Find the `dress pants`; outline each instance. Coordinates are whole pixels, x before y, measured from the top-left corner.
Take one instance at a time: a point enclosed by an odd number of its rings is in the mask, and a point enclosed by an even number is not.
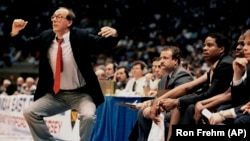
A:
[[[93,102],[92,98],[87,94],[86,93],[76,92],[71,91],[69,92],[60,92],[57,94],[49,94],[49,93],[35,101],[28,107],[23,111],[24,118],[25,118],[29,126],[32,135],[34,140],[37,141],[55,141],[54,137],[51,135],[46,124],[43,117],[47,117],[55,115],[64,112],[68,110],[73,109],[77,110],[78,114],[78,118],[80,122],[80,141],[89,141],[91,138],[92,133],[96,119],[96,115],[95,114],[96,110],[96,106]]]
[[[194,104],[190,104],[187,108],[184,108],[180,109],[181,116],[179,124],[188,125],[195,124],[195,121],[193,117],[195,112],[195,106]]]
[[[244,125],[249,125],[250,123],[250,115],[248,113],[244,113],[241,109],[241,107],[244,105],[241,105],[234,108],[234,109],[237,116],[233,121],[233,124]]]
[[[131,141],[137,141],[138,135],[138,120],[137,120],[133,127],[133,128],[129,135],[128,140]]]
[[[242,125],[250,125],[250,115],[248,114],[244,114],[246,115],[241,115],[237,117],[236,116],[236,120],[235,118],[233,124]]]
[[[178,125],[195,125],[195,122],[194,117],[193,119],[195,105],[193,104],[188,105],[186,108],[182,107],[181,109],[179,109],[181,116],[180,114],[180,119]],[[171,135],[169,140],[171,141],[175,141],[176,140],[174,136]]]
[[[137,118],[138,122],[138,137],[137,141],[147,141],[148,136],[152,125],[152,120],[148,118],[145,118],[143,114],[143,112],[144,111],[140,110],[139,109]]]
[[[218,112],[222,110],[226,110],[231,108],[234,107],[231,103],[226,103],[228,104],[223,104],[219,106],[216,110]]]

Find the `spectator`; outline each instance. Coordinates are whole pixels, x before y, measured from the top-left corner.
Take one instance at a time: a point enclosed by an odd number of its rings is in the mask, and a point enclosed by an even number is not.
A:
[[[11,85],[11,81],[8,79],[4,79],[0,88],[0,93],[6,95],[11,95],[11,93],[7,93],[7,90],[10,85]]]
[[[201,114],[202,110],[206,108],[207,109],[211,110],[213,112],[219,110],[225,109],[226,108],[230,108],[232,105],[231,100],[232,102],[231,93],[231,88],[227,88],[229,89],[227,90],[223,93],[201,101],[198,101],[195,105],[194,109],[194,113],[191,111],[193,111],[191,107],[190,106],[189,112],[190,110],[190,118],[191,120],[193,116],[194,117],[195,123],[203,123],[207,121],[206,117],[205,120]],[[236,58],[239,57],[244,57],[243,46],[244,48],[244,39],[242,34],[238,39],[235,47],[233,56]],[[190,121],[190,124],[192,124],[192,121]]]
[[[180,65],[181,57],[181,52],[179,48],[175,46],[165,46],[161,51],[160,57],[160,61],[161,69],[163,69],[165,73],[165,75],[163,76],[158,84],[158,93],[155,98],[160,97],[160,91],[162,90],[167,91],[172,89],[177,86],[188,82],[193,80],[193,78],[191,74],[185,69]],[[131,139],[129,140],[146,140],[148,139],[148,135],[150,131],[152,123],[152,119],[150,119],[150,111],[153,100],[149,100],[142,103],[137,104],[137,106],[135,106],[139,109],[138,116],[138,137],[134,138],[135,135],[131,135]],[[166,120],[169,120],[170,114],[171,113],[167,113],[165,116]],[[137,132],[135,128],[131,133],[136,134],[132,132]],[[173,95],[173,99],[174,98],[177,97]]]
[[[249,84],[250,76],[250,55],[249,57],[250,49],[250,44],[249,46],[250,38],[250,30],[248,30],[243,34],[244,40],[244,45],[243,49],[244,53],[244,57],[238,57],[234,60],[233,65],[234,73],[232,81],[231,91],[232,105],[237,108],[235,108],[228,110],[225,111],[221,110],[210,117],[209,122],[212,124],[216,124],[220,122],[221,122],[227,118],[233,117],[234,118],[231,122],[231,124],[249,124],[250,122],[250,117],[247,113],[245,116],[243,112],[248,112],[248,107],[250,99],[249,93],[250,89],[249,90],[250,82]],[[240,106],[245,105],[242,107]]]
[[[127,69],[127,67],[123,66],[118,66],[116,71],[115,74],[115,78],[114,76],[115,80],[115,93],[118,94],[120,93],[120,91],[124,90],[126,86],[128,81],[130,78],[129,73]]]
[[[162,68],[161,70],[160,61],[160,57],[155,57],[154,59],[153,57],[152,64],[152,76],[153,74],[152,78],[153,77],[150,81],[150,91],[156,91],[158,90],[158,84],[159,82],[165,74],[165,72]],[[150,95],[150,93],[149,91],[149,94],[147,95]],[[151,96],[155,96],[153,95],[151,95]]]
[[[30,77],[28,77],[25,79],[25,83],[22,84],[22,89],[21,94],[29,95],[33,95],[35,92],[37,85],[36,87],[34,78]]]
[[[145,82],[145,78],[144,76],[147,72],[147,65],[142,61],[134,61],[132,65],[131,72],[132,77],[127,83],[125,88],[122,93],[124,92],[125,93],[130,95],[134,95],[145,96],[143,87],[144,87]]]
[[[195,80],[179,86],[173,89],[166,93],[162,96],[155,100],[151,110],[151,117],[157,124],[157,114],[159,109],[158,106],[160,106],[167,111],[171,110],[171,118],[167,140],[169,140],[171,136],[172,130],[172,125],[180,123],[181,124],[185,122],[190,119],[186,119],[184,114],[186,110],[190,106],[200,100],[208,98],[226,91],[230,85],[231,79],[233,75],[232,63],[233,59],[229,54],[230,48],[231,47],[230,42],[223,34],[217,33],[211,33],[206,36],[204,41],[203,56],[207,63],[211,65],[210,67],[210,71],[206,73],[197,79]],[[178,95],[182,95],[189,94],[178,98],[168,98],[168,95],[173,95],[171,94]],[[194,91],[193,95],[188,93]],[[167,99],[164,98],[167,97]]]
[[[234,51],[234,55],[235,59],[237,57],[244,57],[244,53],[243,49],[244,45],[244,36],[242,35],[238,38]]]
[[[106,80],[113,80],[114,74],[116,70],[117,66],[115,63],[107,63],[105,67],[105,70]]]
[[[102,69],[96,69],[95,74],[96,75],[98,80],[106,80],[106,78],[105,71]]]
[[[20,77],[17,77],[15,86],[15,90],[14,94],[16,95],[17,94],[21,94],[22,88],[22,86],[24,82],[24,78],[22,76],[18,76]]]

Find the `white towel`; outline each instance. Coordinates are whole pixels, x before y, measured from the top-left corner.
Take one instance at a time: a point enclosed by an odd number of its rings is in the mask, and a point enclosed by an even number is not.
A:
[[[165,141],[165,133],[164,120],[164,116],[161,112],[161,114],[159,114],[160,121],[157,125],[155,122],[152,122],[152,126],[148,137],[148,141]]]

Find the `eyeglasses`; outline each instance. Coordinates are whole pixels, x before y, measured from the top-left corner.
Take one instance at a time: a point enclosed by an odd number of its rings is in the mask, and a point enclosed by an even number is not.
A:
[[[51,18],[51,20],[54,20],[55,19],[60,21],[61,19],[65,19],[67,18],[60,15],[52,15]]]

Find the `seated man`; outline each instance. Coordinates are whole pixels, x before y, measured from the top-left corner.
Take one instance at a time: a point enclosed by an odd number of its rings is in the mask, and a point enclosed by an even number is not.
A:
[[[160,55],[161,69],[163,69],[166,73],[166,74],[161,80],[158,84],[158,92],[161,90],[168,90],[185,83],[189,82],[193,80],[193,76],[185,69],[180,65],[181,57],[181,52],[179,48],[175,46],[165,46],[161,51]],[[138,135],[139,133],[137,140],[142,141],[147,140],[151,127],[152,123],[152,121],[149,117],[150,113],[150,106],[152,102],[148,103],[150,104],[144,104],[147,106],[142,107],[138,113]],[[168,97],[175,98],[179,96],[177,96],[170,96]],[[169,116],[165,118],[167,118],[170,116],[168,115],[165,116]],[[161,95],[156,95],[159,96]]]
[[[127,83],[130,78],[129,73],[126,66],[118,66],[116,71],[114,77],[113,81],[115,82],[115,93],[118,94],[121,90],[125,89]]]
[[[138,61],[134,61],[132,65],[131,72],[132,77],[129,79],[124,90],[120,92],[122,93],[120,94],[124,93],[130,95],[145,96],[144,90],[143,88],[145,84],[145,78],[144,76],[147,72],[147,65],[143,61],[137,60]]]
[[[155,97],[157,93],[158,87],[158,85],[160,81],[166,74],[165,70],[161,69],[161,66],[160,57],[155,57],[154,59],[153,57],[152,64],[152,72],[150,72],[145,75],[146,81],[144,87],[144,91],[146,96],[151,97]]]
[[[221,93],[227,90],[230,85],[232,79],[233,73],[232,64],[233,58],[229,55],[230,47],[231,46],[229,40],[223,35],[219,33],[211,33],[206,36],[204,43],[203,54],[204,59],[211,67],[210,71],[198,78],[193,81],[186,83],[175,88],[169,91],[160,97],[155,100],[153,105],[151,109],[151,117],[156,123],[159,120],[157,116],[162,109],[166,111],[171,111],[171,118],[170,125],[168,129],[168,141],[172,133],[171,129],[173,124],[178,124],[180,120],[187,120],[183,116],[186,110],[189,105],[194,104],[198,101],[208,98]],[[169,95],[185,95],[183,94],[189,94],[182,97],[173,99],[169,98]],[[191,93],[194,92],[192,95],[187,93]]]
[[[199,123],[203,118],[201,113],[204,108],[208,109],[211,111],[216,111],[222,109],[231,108],[229,107],[233,106],[231,102],[232,101],[231,96],[231,88],[228,88],[228,90],[221,94],[219,94],[210,98],[200,101],[195,104],[194,111],[194,116],[192,113],[193,113],[193,109],[188,110],[191,112],[191,113],[189,113],[191,117],[194,117],[195,123]],[[237,44],[234,49],[233,56],[236,58],[241,57],[239,58],[244,57],[243,46],[244,48],[244,39],[242,34],[238,39]],[[192,124],[192,121],[191,122]]]
[[[114,75],[117,68],[117,64],[116,63],[108,62],[105,66],[105,74],[106,78],[104,79],[109,80],[113,80]]]
[[[250,101],[250,94],[249,96],[250,88],[250,55],[249,57],[250,49],[250,44],[249,46],[250,38],[250,30],[248,30],[243,34],[244,36],[244,48],[243,46],[244,54],[245,58],[236,58],[233,63],[234,73],[233,78],[233,82],[231,88],[231,90],[232,104],[238,106],[242,105]],[[211,124],[215,124],[219,121],[217,121],[218,115],[221,116],[220,119],[228,118],[227,114],[228,113],[222,110],[215,114],[212,114],[211,118],[209,120]],[[238,116],[237,118],[233,120],[234,122],[232,123],[237,124],[249,124],[250,122],[250,121],[245,119],[249,119],[249,116],[245,117]],[[239,107],[233,109],[238,112],[238,115],[242,115],[242,110],[241,111]],[[248,109],[249,103],[242,107],[244,108],[241,109]]]
[[[165,74],[166,73],[165,71],[161,69],[160,62],[160,57],[156,57],[152,59],[152,78],[154,78],[150,80],[150,84],[149,85],[150,89],[149,93],[146,94],[149,96],[156,96],[157,90],[158,90],[158,86],[159,82]]]
[[[153,83],[154,86],[156,82],[157,84],[157,86],[156,87],[152,86],[150,86],[150,91],[146,94],[151,97],[155,97],[158,89],[161,89],[161,87],[165,87],[165,80],[162,80],[162,79],[166,74],[166,72],[162,69],[161,68],[160,57],[154,57],[152,61],[152,73],[154,76],[154,81],[158,81]],[[132,141],[137,140],[138,136],[138,119],[137,121],[134,126],[134,127],[129,136],[129,140]],[[136,105],[136,107],[139,111],[139,109],[143,109],[147,107],[151,104],[151,100],[147,100],[141,103],[137,103]],[[163,81],[164,83],[161,86],[161,84]],[[160,83],[160,87],[159,85]]]

